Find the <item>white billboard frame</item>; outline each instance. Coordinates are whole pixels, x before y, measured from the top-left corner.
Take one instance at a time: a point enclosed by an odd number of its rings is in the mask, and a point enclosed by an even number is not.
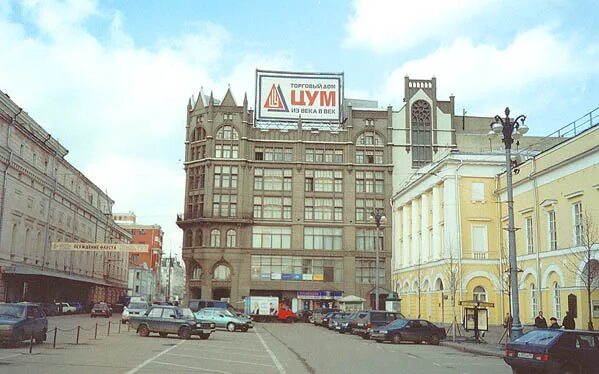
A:
[[[254,114],[256,123],[277,123],[282,124],[297,123],[300,117],[303,123],[326,124],[340,124],[343,119],[344,73],[318,73],[260,70],[256,69],[255,108]],[[292,96],[291,88],[306,88],[299,93],[299,99]],[[331,99],[331,93],[334,93],[335,105],[326,105]],[[267,100],[272,108],[263,108]],[[335,108],[334,116],[327,112],[331,110]],[[303,107],[298,104],[307,104],[311,107]],[[269,114],[266,110],[274,112]],[[313,89],[319,91],[307,91]],[[294,80],[299,83],[292,83]]]
[[[90,243],[68,242],[51,242],[51,251],[63,251],[86,252],[149,252],[149,246],[146,244],[136,244],[114,243]]]

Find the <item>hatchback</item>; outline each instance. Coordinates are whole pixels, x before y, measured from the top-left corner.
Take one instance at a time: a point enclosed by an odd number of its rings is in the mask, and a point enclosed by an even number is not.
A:
[[[249,329],[253,327],[253,323],[248,319],[242,318],[223,308],[204,308],[194,313],[196,319],[208,321],[215,323],[217,327],[225,328],[231,332],[238,330],[245,332]]]

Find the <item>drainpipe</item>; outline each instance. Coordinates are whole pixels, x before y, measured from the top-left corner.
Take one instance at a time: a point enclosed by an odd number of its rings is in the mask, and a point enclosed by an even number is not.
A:
[[[538,299],[538,310],[543,310],[542,301],[541,267],[540,260],[540,244],[539,223],[540,215],[539,211],[538,190],[538,186],[536,176],[536,157],[533,157],[531,161],[532,161],[532,170],[528,177],[530,179],[532,179],[533,184],[534,202],[533,206],[536,224],[532,227],[536,231],[534,236],[537,244],[536,256],[537,283],[539,292],[537,297]]]

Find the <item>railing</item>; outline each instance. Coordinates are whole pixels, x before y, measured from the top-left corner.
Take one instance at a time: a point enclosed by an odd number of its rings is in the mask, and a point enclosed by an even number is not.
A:
[[[488,252],[473,252],[472,255],[473,259],[481,260],[482,259],[487,259],[488,257]]]

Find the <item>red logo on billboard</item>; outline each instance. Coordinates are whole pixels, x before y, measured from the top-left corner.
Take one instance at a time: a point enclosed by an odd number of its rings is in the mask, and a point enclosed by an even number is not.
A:
[[[273,84],[271,89],[267,97],[263,107],[269,111],[278,112],[287,112],[289,111],[288,107],[281,90],[280,85]]]

